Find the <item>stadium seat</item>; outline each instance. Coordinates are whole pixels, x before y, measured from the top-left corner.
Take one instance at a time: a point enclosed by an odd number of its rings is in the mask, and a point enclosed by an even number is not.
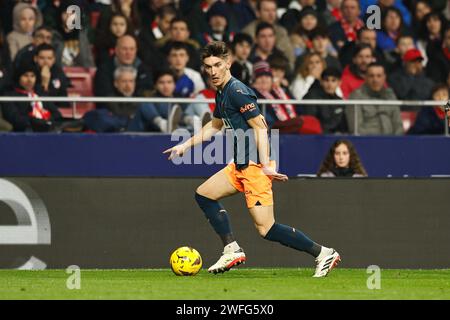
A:
[[[417,112],[415,111],[401,111],[401,117],[403,125],[404,132],[407,132],[410,128],[410,127],[414,125],[417,116]]]
[[[93,97],[93,79],[97,68],[71,67],[64,67],[64,71],[66,75],[70,80],[73,86],[68,88],[68,97]],[[82,118],[85,113],[95,108],[95,103],[91,102],[82,103],[78,102],[79,103],[74,103],[72,108],[61,108],[59,109],[62,114],[64,118],[73,118],[77,119]]]

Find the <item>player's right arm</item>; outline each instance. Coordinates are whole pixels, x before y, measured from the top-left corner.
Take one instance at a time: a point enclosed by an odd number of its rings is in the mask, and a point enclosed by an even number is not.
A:
[[[169,161],[178,156],[181,156],[190,148],[198,144],[211,139],[211,137],[221,130],[223,126],[223,122],[220,118],[212,117],[212,120],[208,123],[196,134],[188,140],[181,144],[175,146],[164,151],[163,154],[169,153]]]

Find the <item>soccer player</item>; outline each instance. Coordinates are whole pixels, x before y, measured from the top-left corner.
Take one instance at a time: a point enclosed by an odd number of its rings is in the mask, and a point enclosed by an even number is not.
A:
[[[184,143],[175,146],[164,151],[169,154],[169,160],[182,155],[191,147],[210,139],[215,134],[221,130],[223,126],[234,131],[234,162],[230,164],[215,174],[196,189],[195,199],[210,223],[223,242],[224,248],[222,255],[217,262],[207,270],[212,273],[222,273],[246,261],[246,255],[234,237],[227,212],[218,200],[222,198],[241,192],[245,193],[246,202],[258,233],[266,240],[274,241],[297,250],[307,252],[315,258],[317,263],[314,277],[324,277],[340,262],[340,255],[333,249],[319,245],[311,240],[299,230],[282,224],[276,223],[274,217],[272,186],[272,180],[287,181],[289,177],[276,171],[275,162],[270,160],[268,128],[266,122],[259,109],[255,93],[241,82],[230,75],[230,69],[231,65],[230,52],[225,43],[220,41],[214,41],[205,46],[202,53],[202,59],[204,70],[211,79],[213,85],[217,88],[216,105],[212,120],[207,124],[196,134]],[[249,137],[253,136],[253,143],[245,143],[244,139]],[[249,135],[238,134],[239,131],[253,132]]]

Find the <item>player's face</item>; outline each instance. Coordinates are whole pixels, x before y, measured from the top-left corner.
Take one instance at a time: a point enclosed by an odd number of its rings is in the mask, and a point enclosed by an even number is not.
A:
[[[203,59],[203,66],[206,73],[211,80],[211,82],[214,86],[218,88],[222,88],[226,81],[228,80],[230,73],[229,69],[231,67],[229,59],[226,60],[215,56],[211,56]]]
[[[336,147],[336,148],[334,152],[334,158],[336,166],[340,168],[347,168],[349,167],[350,159],[350,153],[346,144],[341,144]]]

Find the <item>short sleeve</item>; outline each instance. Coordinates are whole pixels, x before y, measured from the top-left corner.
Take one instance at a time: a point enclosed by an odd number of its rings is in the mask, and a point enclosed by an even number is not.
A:
[[[257,100],[255,96],[243,90],[239,89],[234,89],[232,93],[231,100],[232,105],[237,108],[243,117],[247,120],[249,120],[260,115],[261,113],[259,108],[257,104]]]

